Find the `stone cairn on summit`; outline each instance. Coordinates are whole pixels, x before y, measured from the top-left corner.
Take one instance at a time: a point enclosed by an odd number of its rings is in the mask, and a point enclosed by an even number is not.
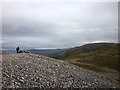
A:
[[[19,53],[32,53],[29,51],[24,51],[20,50]]]

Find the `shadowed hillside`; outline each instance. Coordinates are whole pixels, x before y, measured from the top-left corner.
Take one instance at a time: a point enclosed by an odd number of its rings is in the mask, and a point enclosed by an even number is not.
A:
[[[92,43],[90,44],[86,44],[82,46],[78,47],[76,47],[66,50],[62,52],[57,55],[56,54],[56,58],[70,58],[68,57],[72,58],[71,57],[75,58],[79,56],[80,54],[87,53],[100,50],[105,50],[118,47],[120,45],[113,43]]]

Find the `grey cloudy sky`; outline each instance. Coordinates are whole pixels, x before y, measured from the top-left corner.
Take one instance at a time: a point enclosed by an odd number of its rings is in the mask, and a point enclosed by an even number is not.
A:
[[[104,3],[98,2],[88,2],[90,3],[85,2],[82,2],[78,3],[4,3],[2,7],[2,27],[3,33],[2,31],[3,39],[3,48],[6,49],[14,48],[19,45],[20,47],[24,49],[35,48],[66,48],[78,46],[88,43],[99,42],[117,42],[118,40],[118,3],[116,2],[102,2]]]

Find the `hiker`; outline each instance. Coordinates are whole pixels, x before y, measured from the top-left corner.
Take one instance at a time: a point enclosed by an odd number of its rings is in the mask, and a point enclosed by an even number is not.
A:
[[[19,52],[19,45],[16,49],[17,53]]]

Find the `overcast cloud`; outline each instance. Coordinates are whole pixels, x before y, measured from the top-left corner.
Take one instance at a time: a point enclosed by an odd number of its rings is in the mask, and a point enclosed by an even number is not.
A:
[[[6,49],[12,49],[19,45],[20,47],[24,49],[37,48],[66,48],[78,46],[88,43],[99,42],[117,42],[118,40],[118,9],[117,2],[113,2],[109,3],[110,2],[102,3],[98,2],[92,3],[94,2],[88,3],[82,2],[80,3],[7,3],[3,4],[2,11],[2,17],[3,33],[2,31],[3,39],[3,48]]]

